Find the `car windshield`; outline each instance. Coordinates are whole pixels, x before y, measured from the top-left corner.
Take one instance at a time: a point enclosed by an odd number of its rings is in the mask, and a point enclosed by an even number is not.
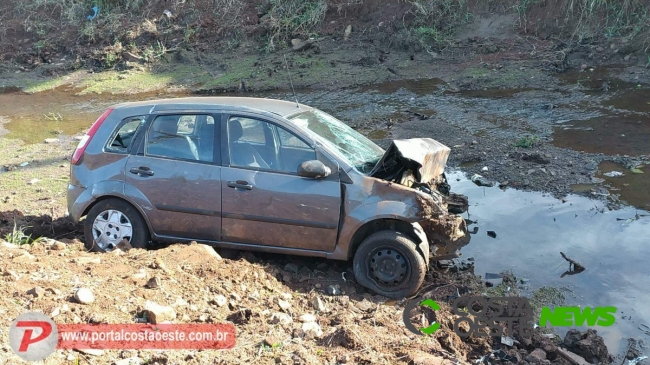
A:
[[[314,109],[309,111],[296,114],[287,118],[297,125],[302,127],[316,135],[319,140],[338,151],[353,166],[363,173],[369,173],[383,155],[385,151],[373,142],[347,125],[335,118],[319,110]]]

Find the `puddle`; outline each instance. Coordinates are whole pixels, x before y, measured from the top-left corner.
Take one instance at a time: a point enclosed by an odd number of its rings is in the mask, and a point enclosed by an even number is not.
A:
[[[368,133],[367,136],[369,138],[374,140],[379,139],[383,139],[387,137],[388,133],[386,130],[382,130],[378,129],[379,130],[374,130]]]
[[[611,353],[625,352],[627,344],[621,339],[629,337],[648,339],[638,328],[640,323],[650,324],[650,308],[647,304],[650,299],[650,276],[647,271],[647,260],[650,254],[647,238],[650,233],[650,216],[629,222],[621,221],[635,216],[638,211],[633,208],[600,212],[604,203],[580,196],[569,195],[567,204],[545,194],[506,189],[478,187],[459,173],[450,173],[453,191],[467,195],[470,201],[469,218],[478,222],[479,232],[473,236],[470,244],[463,248],[463,258],[474,257],[476,264],[475,273],[482,274],[512,269],[518,277],[530,279],[530,292],[546,285],[571,290],[566,296],[566,305],[595,306],[615,306],[618,310],[615,324],[610,327],[597,327],[598,334],[602,334]],[[576,275],[561,276],[568,268],[568,264],[560,255],[561,251],[586,267],[585,271]],[[557,327],[556,331],[563,336],[570,327]],[[498,238],[491,238],[485,233],[489,230],[495,231]]]
[[[622,71],[625,67],[625,65],[609,65],[606,67],[594,67],[592,72],[590,69],[574,71],[569,71],[558,75],[560,80],[566,85],[571,84],[578,84],[589,89],[597,89],[603,87],[603,82],[607,81],[610,90],[617,90],[629,87],[634,83],[626,82],[610,76],[610,73],[614,73]]]
[[[603,153],[607,155],[621,155],[638,156],[650,153],[650,117],[634,114],[625,115],[609,115],[596,117],[588,120],[567,122],[555,126],[553,134],[553,144],[558,147],[593,153]]]
[[[591,192],[597,190],[598,186],[595,184],[574,184],[570,186],[572,187],[571,188],[574,193],[586,193]]]
[[[365,93],[374,91],[383,94],[391,94],[403,89],[407,90],[418,95],[425,95],[434,93],[438,90],[438,86],[446,84],[443,80],[435,78],[433,79],[403,80],[391,81],[379,84],[368,85],[361,87],[360,92]]]
[[[641,209],[650,210],[650,169],[646,164],[638,169],[644,173],[633,173],[620,164],[608,161],[603,161],[599,166],[599,171],[597,176],[604,179],[610,187],[609,191],[613,194],[619,195],[620,199]],[[623,172],[625,176],[615,177],[609,177],[602,174],[614,171]]]
[[[13,90],[8,90],[0,94],[0,115],[10,120],[2,126],[8,131],[7,138],[21,139],[26,143],[41,143],[44,139],[56,137],[58,134],[73,135],[80,132],[89,127],[104,110],[110,105],[121,102],[151,99],[171,96],[167,94],[148,94],[135,96],[121,95],[76,95],[71,91],[56,89],[34,94],[27,94]]]
[[[609,100],[603,102],[603,105],[612,107],[623,110],[627,110],[646,113],[650,113],[650,88],[641,88],[635,87],[633,88],[619,93],[614,97],[610,98]]]

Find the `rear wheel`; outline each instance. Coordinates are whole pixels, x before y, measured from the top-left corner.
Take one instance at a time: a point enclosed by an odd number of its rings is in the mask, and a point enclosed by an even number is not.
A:
[[[381,231],[371,235],[362,242],[355,254],[353,264],[354,273],[357,280],[360,284],[380,294],[390,298],[400,298],[415,294],[424,280],[426,272],[426,263],[422,255],[418,252],[416,244],[407,236],[397,231]]]
[[[110,198],[99,202],[91,208],[85,220],[84,229],[85,243],[85,247],[89,250],[97,252],[107,252],[111,251],[123,240],[128,241],[131,246],[135,248],[146,248],[149,241],[149,232],[147,226],[139,212],[130,204],[120,199]]]

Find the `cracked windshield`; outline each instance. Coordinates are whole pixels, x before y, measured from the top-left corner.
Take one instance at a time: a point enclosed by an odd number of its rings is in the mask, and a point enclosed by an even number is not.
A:
[[[650,365],[650,243],[650,2],[646,0],[68,0],[0,1],[0,306],[0,364],[319,364]]]

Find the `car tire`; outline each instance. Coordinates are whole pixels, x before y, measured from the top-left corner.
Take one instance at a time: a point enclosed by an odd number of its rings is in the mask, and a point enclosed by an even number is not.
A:
[[[120,199],[110,198],[98,202],[91,208],[85,219],[84,228],[85,247],[90,251],[97,252],[107,252],[112,250],[115,246],[117,240],[127,239],[132,248],[147,248],[150,238],[150,234],[146,223],[137,209],[127,202]],[[103,228],[105,231],[102,238],[101,230],[93,227],[97,220],[98,226],[105,225]],[[114,234],[114,238],[107,239],[106,232]],[[131,227],[131,232],[129,235],[126,227]],[[98,236],[99,244],[94,238]],[[111,241],[113,244],[111,248]]]
[[[427,268],[426,262],[419,252],[415,243],[406,235],[396,231],[379,231],[366,238],[361,244],[354,255],[353,264],[354,275],[358,283],[384,296],[391,298],[403,298],[415,294],[422,284],[424,280]]]

